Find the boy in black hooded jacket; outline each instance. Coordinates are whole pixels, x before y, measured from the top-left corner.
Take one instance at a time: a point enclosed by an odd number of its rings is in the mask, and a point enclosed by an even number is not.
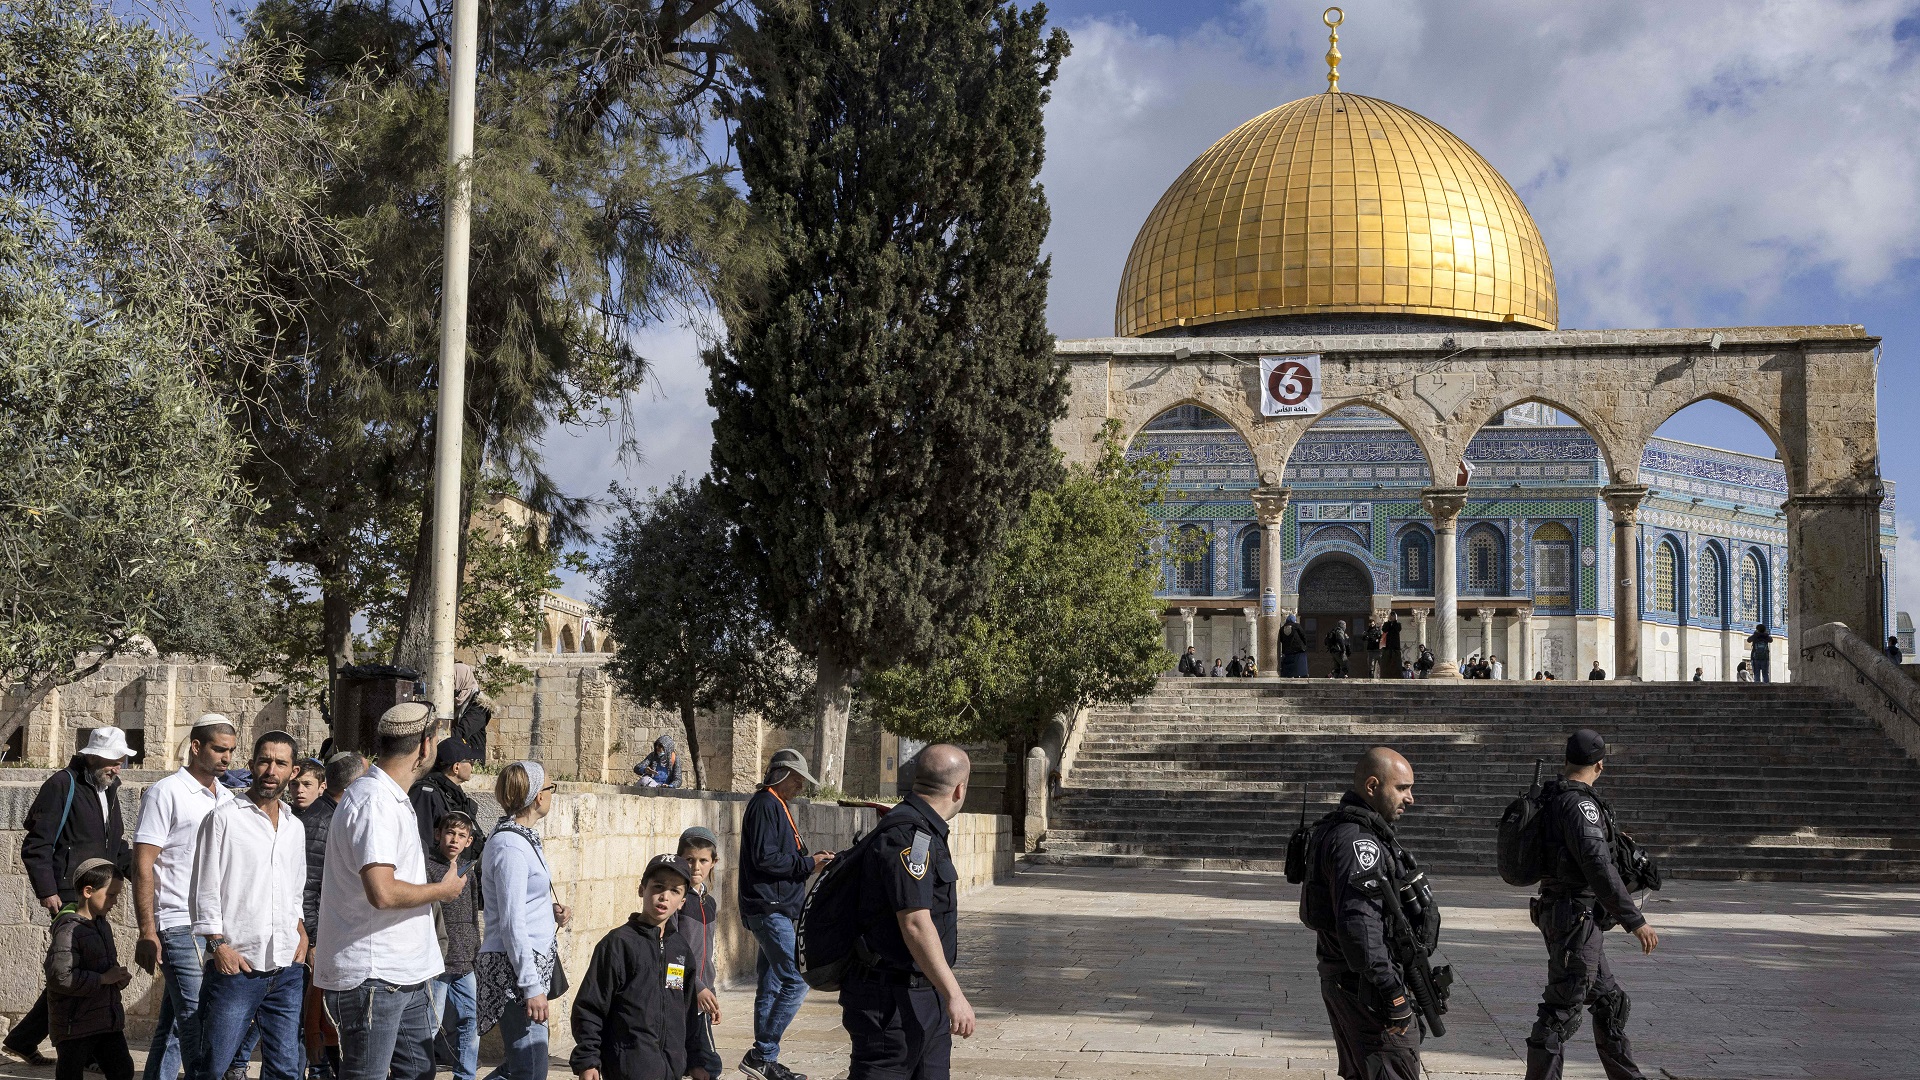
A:
[[[572,1012],[571,1023],[575,1046],[568,1063],[580,1080],[678,1080],[686,1073],[686,1033],[690,1017],[696,1008],[692,950],[672,921],[692,885],[693,873],[678,855],[659,855],[650,862],[639,889],[643,907],[597,945]]]

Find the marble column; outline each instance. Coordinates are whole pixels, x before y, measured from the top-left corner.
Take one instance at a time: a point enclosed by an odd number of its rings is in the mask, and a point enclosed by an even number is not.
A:
[[[1616,589],[1614,603],[1615,656],[1613,678],[1639,680],[1641,673],[1637,538],[1638,510],[1650,491],[1645,485],[1614,485],[1601,489],[1614,523]]]
[[[1475,613],[1481,625],[1481,638],[1480,655],[1483,661],[1490,663],[1492,658],[1498,655],[1494,649],[1494,608],[1478,608]]]
[[[1263,672],[1270,662],[1276,675],[1280,652],[1278,640],[1282,618],[1279,606],[1283,576],[1282,555],[1282,525],[1292,491],[1284,487],[1261,487],[1251,494],[1257,519],[1261,526],[1260,567],[1261,596],[1257,654],[1261,659]]]
[[[1736,654],[1744,643],[1738,640],[1733,630],[1724,627],[1720,632],[1721,642],[1721,680],[1726,681],[1735,681],[1737,677],[1736,668],[1742,657]]]
[[[1456,555],[1457,519],[1467,502],[1466,488],[1431,488],[1423,491],[1421,500],[1431,515],[1435,539],[1434,568],[1434,608],[1438,623],[1439,646],[1436,650],[1436,663],[1430,678],[1459,678],[1459,633],[1457,609],[1457,576]]]
[[[1241,610],[1249,630],[1249,655],[1253,658],[1256,669],[1263,675],[1268,674],[1267,669],[1266,657],[1260,646],[1259,635],[1258,609],[1254,607],[1246,607]]]
[[[1427,629],[1429,614],[1425,609],[1414,609],[1413,618],[1415,622],[1417,645],[1424,646],[1428,644]]]
[[[1535,671],[1532,655],[1531,637],[1533,615],[1530,607],[1518,608],[1517,617],[1520,633],[1520,641],[1515,678],[1522,680],[1531,680]]]
[[[1183,656],[1185,650],[1194,648],[1196,644],[1195,625],[1196,608],[1183,607],[1178,609],[1183,622],[1184,637]]]

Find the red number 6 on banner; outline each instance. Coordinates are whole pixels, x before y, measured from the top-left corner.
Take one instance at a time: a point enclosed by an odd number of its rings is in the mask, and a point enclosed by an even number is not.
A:
[[[1295,406],[1305,401],[1313,391],[1313,375],[1306,366],[1297,362],[1288,362],[1278,366],[1269,374],[1267,390],[1271,398],[1283,406]]]

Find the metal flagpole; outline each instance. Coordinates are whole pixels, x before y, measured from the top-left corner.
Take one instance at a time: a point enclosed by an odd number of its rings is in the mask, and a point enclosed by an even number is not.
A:
[[[454,0],[453,49],[449,91],[448,163],[452,171],[445,206],[442,330],[439,351],[439,391],[436,419],[433,521],[433,562],[430,683],[437,716],[445,721],[453,718],[453,672],[459,569],[462,481],[473,139],[475,111],[478,0]]]

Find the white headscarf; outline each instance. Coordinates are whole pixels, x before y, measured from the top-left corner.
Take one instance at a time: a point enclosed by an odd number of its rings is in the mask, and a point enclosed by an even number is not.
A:
[[[516,816],[534,804],[545,785],[545,774],[543,766],[538,761],[522,760],[516,763],[526,771],[528,778],[528,787],[526,799],[519,807],[503,808],[509,817]]]

